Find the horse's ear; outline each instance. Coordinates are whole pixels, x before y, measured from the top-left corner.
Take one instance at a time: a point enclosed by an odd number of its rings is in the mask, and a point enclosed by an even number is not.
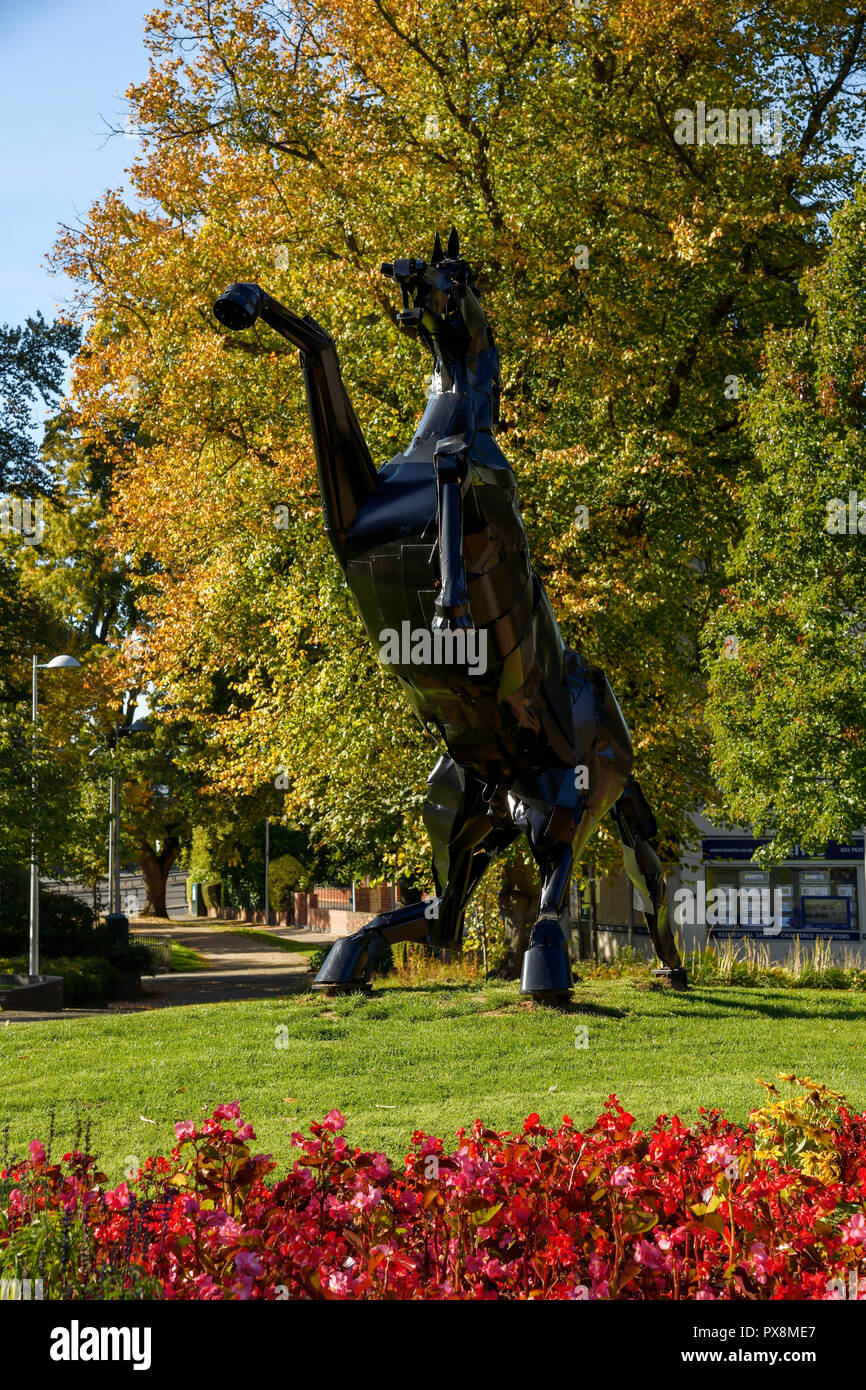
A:
[[[447,254],[450,259],[457,259],[459,256],[459,237],[456,228],[452,225],[449,235],[447,245]]]
[[[438,230],[435,235],[434,244],[431,259],[431,264],[436,265],[444,260],[444,255]]]

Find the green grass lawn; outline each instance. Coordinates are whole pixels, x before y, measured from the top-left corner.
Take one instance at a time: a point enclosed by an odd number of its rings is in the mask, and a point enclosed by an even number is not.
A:
[[[208,963],[202,955],[193,949],[172,940],[170,952],[170,967],[173,972],[180,973],[193,973],[210,969]]]
[[[479,1115],[492,1126],[514,1128],[532,1111],[554,1124],[565,1111],[580,1124],[593,1120],[611,1091],[645,1124],[661,1111],[694,1121],[700,1106],[718,1106],[740,1123],[764,1096],[754,1078],[789,1070],[809,1075],[845,1092],[857,1107],[866,1106],[866,996],[857,992],[706,987],[681,995],[622,980],[582,982],[575,988],[576,1012],[535,1010],[520,1002],[516,985],[378,985],[373,997],[302,994],[279,1000],[199,1006],[0,1027],[0,1132],[8,1122],[13,1149],[20,1153],[31,1138],[47,1136],[49,1110],[54,1107],[61,1154],[71,1138],[78,1118],[91,1122],[91,1144],[112,1180],[119,1178],[127,1157],[168,1150],[175,1119],[200,1118],[219,1102],[237,1099],[257,1130],[259,1146],[285,1164],[291,1161],[290,1134],[336,1105],[347,1115],[349,1139],[402,1157],[417,1126],[447,1137]],[[588,1048],[574,1046],[577,1027],[588,1028]]]
[[[311,955],[322,950],[323,946],[321,942],[302,941],[292,940],[280,936],[263,928],[241,927],[227,925],[221,928],[233,935],[254,940],[280,951],[305,955]]]

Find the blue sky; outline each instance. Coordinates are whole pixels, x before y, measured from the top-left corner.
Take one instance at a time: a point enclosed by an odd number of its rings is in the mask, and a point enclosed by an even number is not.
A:
[[[123,184],[125,167],[135,155],[135,141],[123,136],[106,139],[103,119],[122,126],[126,114],[123,94],[128,84],[145,76],[148,63],[142,41],[144,15],[155,5],[147,0],[0,0],[0,322],[16,324],[40,309],[47,319],[55,317],[56,305],[70,294],[66,279],[49,275],[44,262],[60,223],[73,224],[105,189]]]

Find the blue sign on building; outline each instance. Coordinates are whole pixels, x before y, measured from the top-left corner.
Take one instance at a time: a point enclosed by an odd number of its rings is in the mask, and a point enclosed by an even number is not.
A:
[[[732,861],[751,861],[758,850],[770,843],[769,838],[734,838],[707,838],[702,840],[702,852],[704,859]],[[864,859],[864,841],[841,844],[832,840],[826,843],[824,850],[808,853],[796,844],[786,858],[787,862],[799,859],[837,861],[842,862]]]

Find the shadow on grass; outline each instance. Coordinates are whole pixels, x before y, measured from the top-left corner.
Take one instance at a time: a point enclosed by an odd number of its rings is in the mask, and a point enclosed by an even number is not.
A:
[[[622,1008],[600,1004],[590,1000],[575,999],[559,1011],[564,1013],[573,1014],[590,1015],[614,1018],[625,1018],[630,1016],[631,1011],[626,1008]]]
[[[700,1017],[724,1017],[731,1012],[752,1014],[773,1019],[813,1019],[858,1022],[866,1021],[866,999],[861,998],[857,1004],[852,1004],[856,994],[851,991],[852,1007],[844,1009],[836,998],[833,1007],[827,1008],[825,993],[819,990],[783,991],[771,991],[745,986],[705,986],[693,986],[685,993],[666,991],[669,1003],[678,1005],[677,1012],[686,1017],[691,1010],[690,1000],[701,1003]],[[729,991],[736,997],[724,997],[720,991]]]
[[[433,995],[444,992],[469,994],[483,990],[484,986],[481,982],[432,982],[413,984],[392,984],[374,980],[374,988],[373,993],[367,998],[376,997],[382,998],[392,994],[397,995],[422,993]]]
[[[363,993],[359,992],[342,997],[357,1000],[359,1010],[366,1003],[382,1003],[392,998],[396,1001],[404,997],[426,996],[433,1000],[438,995],[461,996],[469,1000],[477,996],[478,1012],[483,1017],[504,1016],[527,1012],[542,1014],[593,1015],[601,1017],[626,1018],[632,1012],[627,1008],[604,1004],[588,999],[573,999],[562,1005],[542,1005],[522,995],[497,997],[498,991],[487,992],[488,987],[479,982],[445,982],[410,984],[383,983],[384,987]]]

